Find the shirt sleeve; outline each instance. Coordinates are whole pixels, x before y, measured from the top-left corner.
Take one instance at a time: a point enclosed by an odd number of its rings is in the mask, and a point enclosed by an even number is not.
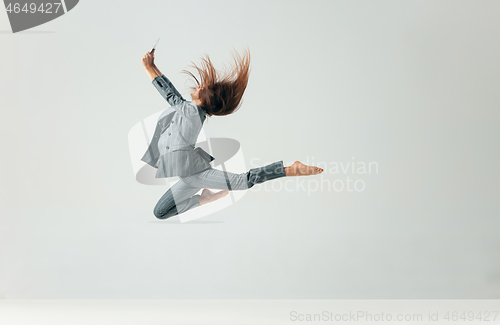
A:
[[[172,106],[177,105],[185,101],[186,101],[176,89],[167,77],[163,74],[162,76],[158,76],[153,79],[152,83],[158,91],[163,98]]]
[[[198,109],[190,102],[186,101],[175,88],[170,81],[165,75],[157,76],[152,82],[155,87],[160,93],[169,103],[173,109],[187,120],[189,125],[194,127],[201,122],[200,117],[198,113]]]

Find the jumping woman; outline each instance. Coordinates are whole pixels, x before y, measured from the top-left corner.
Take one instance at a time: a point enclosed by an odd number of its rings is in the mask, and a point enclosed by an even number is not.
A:
[[[314,175],[322,173],[323,169],[313,166],[307,166],[296,160],[291,166],[283,167],[283,160],[258,168],[253,168],[244,173],[237,174],[212,168],[209,163],[215,158],[201,148],[195,146],[198,136],[206,117],[229,115],[238,109],[248,81],[250,68],[250,55],[247,50],[242,57],[237,52],[234,56],[235,65],[226,73],[221,75],[214,67],[208,55],[202,58],[201,68],[193,64],[199,75],[200,81],[189,71],[182,71],[192,76],[198,86],[191,92],[192,101],[186,101],[167,78],[156,66],[154,62],[155,49],[142,56],[142,63],[154,86],[170,105],[159,117],[151,143],[141,160],[157,169],[156,178],[179,176],[179,180],[160,198],[153,211],[157,219],[165,219],[182,213],[194,208],[214,201],[226,196],[230,190],[247,190],[256,184],[281,177]],[[202,195],[194,195],[202,188]],[[208,189],[222,190],[215,193]]]

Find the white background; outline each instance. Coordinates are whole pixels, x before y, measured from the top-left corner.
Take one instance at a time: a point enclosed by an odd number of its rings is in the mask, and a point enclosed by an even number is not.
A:
[[[500,3],[493,1],[104,1],[85,0],[59,19],[20,33],[12,34],[6,12],[0,9],[0,108],[1,112],[0,227],[0,297],[8,299],[282,299],[399,298],[500,298],[499,181],[499,19]],[[292,184],[278,192],[259,184],[233,206],[191,223],[180,224],[177,218],[157,220],[151,211],[166,189],[160,186],[145,186],[135,181],[128,150],[128,130],[140,120],[167,107],[142,68],[141,57],[160,36],[155,62],[186,98],[190,99],[188,77],[180,72],[207,52],[219,68],[231,60],[231,50],[251,49],[252,71],[242,108],[232,116],[212,118],[204,124],[207,136],[234,138],[241,143],[248,169],[283,159],[285,166],[299,160],[325,167],[324,174],[299,180],[332,184],[336,179],[362,179],[366,185],[364,191],[307,190]],[[378,162],[378,174],[332,173],[331,163]],[[291,180],[284,178],[271,181],[278,188]]]

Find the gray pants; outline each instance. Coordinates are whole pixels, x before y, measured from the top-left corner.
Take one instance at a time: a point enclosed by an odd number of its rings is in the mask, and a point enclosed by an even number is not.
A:
[[[198,199],[201,195],[193,195],[203,188],[225,190],[245,190],[250,188],[256,184],[277,178],[286,176],[282,160],[265,166],[251,169],[247,172],[238,174],[210,168],[192,175],[184,177],[179,177],[179,181],[174,184],[159,200],[154,209],[154,215],[159,219],[165,219],[182,213],[196,207],[200,206]]]

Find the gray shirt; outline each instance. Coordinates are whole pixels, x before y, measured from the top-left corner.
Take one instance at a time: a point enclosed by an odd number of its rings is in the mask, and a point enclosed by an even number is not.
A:
[[[161,178],[177,176],[188,176],[206,169],[210,168],[210,162],[215,158],[199,147],[195,147],[196,141],[206,118],[206,113],[202,108],[195,104],[184,99],[175,88],[165,75],[155,77],[152,83],[162,96],[171,106],[164,111],[159,117],[153,137],[147,150],[141,160],[158,169],[155,178]]]

